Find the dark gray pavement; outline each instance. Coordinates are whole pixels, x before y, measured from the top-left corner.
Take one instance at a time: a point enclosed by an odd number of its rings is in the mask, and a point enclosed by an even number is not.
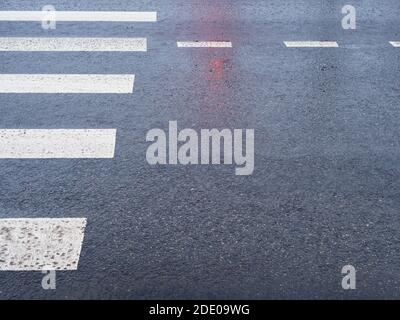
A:
[[[400,41],[400,2],[396,0],[371,1],[295,0],[248,0],[80,1],[76,0],[0,2],[0,10],[37,10],[50,3],[60,10],[125,10],[158,11],[158,23],[57,23],[57,30],[44,30],[36,22],[0,22],[0,36],[148,37],[149,52],[142,53],[0,53],[0,73],[132,73],[137,75],[133,95],[0,94],[0,128],[118,128],[116,156],[111,160],[0,160],[0,217],[87,217],[88,221],[78,271],[57,272],[57,290],[47,291],[41,289],[41,272],[0,272],[0,299],[71,299],[226,298],[249,299],[292,298],[400,298],[400,50],[391,47],[388,41]],[[159,127],[167,129],[169,120],[177,120],[179,128],[255,128],[255,174],[245,177],[235,176],[232,166],[174,166],[152,167],[147,164],[145,136],[148,130]],[[233,49],[177,49],[176,40],[232,40]],[[341,48],[289,49],[282,45],[285,40],[338,40]],[[343,30],[341,26],[341,7],[352,3],[358,10],[357,30]],[[341,288],[341,268],[348,263],[357,268],[357,290],[345,291]]]

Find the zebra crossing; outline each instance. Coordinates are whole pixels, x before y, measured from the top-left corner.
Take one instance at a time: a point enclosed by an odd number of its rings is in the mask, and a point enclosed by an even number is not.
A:
[[[87,219],[83,218],[28,218],[0,219],[0,271],[77,270]],[[86,128],[80,129],[34,129],[16,129],[0,128],[0,159],[113,159],[115,151],[117,128],[109,129]],[[133,94],[135,74],[44,74],[0,74],[0,94]],[[78,38],[66,37],[62,38],[52,37],[44,38],[22,37],[0,37],[0,51],[9,52],[147,52],[147,38]],[[111,22],[157,22],[157,12],[134,12],[56,11],[55,18],[59,21]],[[0,21],[43,21],[49,14],[44,11],[0,11]]]

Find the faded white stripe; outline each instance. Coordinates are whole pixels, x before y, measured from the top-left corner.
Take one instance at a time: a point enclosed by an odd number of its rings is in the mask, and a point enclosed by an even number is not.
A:
[[[59,22],[68,21],[72,22],[76,21],[95,22],[157,22],[157,12],[115,11],[41,11],[0,11],[0,21],[44,21],[50,19]]]
[[[124,75],[70,74],[69,75],[63,74],[0,74],[0,93],[115,93],[122,94],[133,93],[135,75]]]
[[[179,41],[181,42],[177,42],[177,47],[182,48],[229,48],[233,47],[231,42],[221,41]]]
[[[0,129],[0,158],[5,159],[61,159],[82,158],[86,159],[91,158],[113,158],[114,154],[116,137],[116,129]]]
[[[146,38],[66,38],[68,37],[60,38],[38,38],[16,37],[0,37],[0,51],[143,51],[141,52],[147,51],[147,42]]]
[[[0,271],[28,271],[51,270],[77,270],[86,224],[86,218],[40,218],[36,219],[0,219]]]
[[[320,47],[339,47],[338,43],[334,41],[285,41],[284,43],[286,47],[313,47],[311,48]]]

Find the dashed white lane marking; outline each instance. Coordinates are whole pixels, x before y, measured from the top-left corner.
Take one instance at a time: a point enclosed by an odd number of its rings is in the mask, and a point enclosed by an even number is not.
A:
[[[232,48],[232,44],[231,42],[221,41],[181,41],[177,42],[177,47],[182,48]]]
[[[394,47],[400,47],[400,42],[396,41],[390,41],[390,44]]]
[[[100,159],[109,159],[114,157],[116,138],[116,129],[0,129],[0,159],[89,159],[93,158]]]
[[[115,11],[50,11],[0,11],[0,21],[44,21],[49,20],[49,16],[57,22],[79,22],[77,21],[86,22],[157,22],[157,12]]]
[[[121,52],[130,51],[139,51],[143,52],[147,51],[147,38],[66,38],[68,37],[60,38],[39,38],[17,37],[0,37],[0,51],[123,51]]]
[[[0,219],[0,271],[28,271],[51,270],[77,270],[79,261],[86,223],[86,218],[64,218],[60,219],[52,218],[40,218],[36,219]]]
[[[310,48],[323,47],[339,47],[338,43],[334,41],[284,41],[285,46],[288,47],[306,47]]]
[[[76,74],[0,74],[0,93],[113,93],[124,94],[133,93],[135,75],[118,75]]]

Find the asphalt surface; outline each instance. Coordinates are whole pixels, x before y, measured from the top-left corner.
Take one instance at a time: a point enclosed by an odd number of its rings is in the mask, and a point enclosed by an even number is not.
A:
[[[0,272],[0,299],[115,299],[184,298],[188,299],[361,298],[398,298],[400,294],[400,179],[400,108],[400,49],[393,48],[388,41],[400,41],[400,3],[396,0],[369,0],[353,1],[358,11],[356,30],[343,30],[341,26],[341,8],[352,1],[316,0],[223,0],[105,1],[51,0],[57,10],[107,10],[158,11],[157,23],[57,23],[57,30],[44,30],[36,22],[0,22],[0,36],[148,37],[149,52],[117,53],[48,53],[0,52],[0,73],[51,73],[136,74],[133,95],[0,94],[0,128],[117,128],[117,141],[115,159],[81,160],[0,160],[0,218],[19,217],[86,217],[88,221],[78,271],[57,272],[57,290],[41,289],[42,272]],[[146,132],[154,128],[167,129],[170,120],[177,120],[179,128],[255,128],[255,170],[252,176],[235,176],[233,166],[150,166],[146,161]],[[175,42],[185,40],[232,40],[232,49],[178,49]],[[283,40],[338,40],[340,48],[293,49],[284,47]],[[50,1],[1,1],[0,10],[39,10]],[[344,291],[341,286],[341,268],[348,263],[357,268],[357,290]]]

